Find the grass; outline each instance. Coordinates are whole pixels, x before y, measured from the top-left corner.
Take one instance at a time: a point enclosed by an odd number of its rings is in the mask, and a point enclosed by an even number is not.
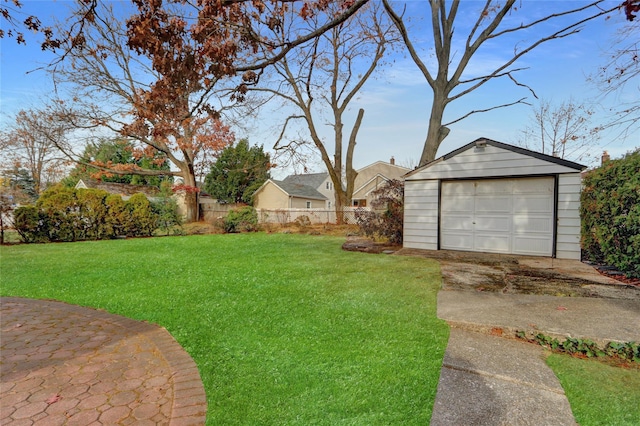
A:
[[[299,235],[233,234],[38,245],[1,246],[1,295],[54,299],[107,310],[112,313],[163,325],[192,356],[198,366],[207,393],[208,405],[207,423],[231,425],[350,425],[429,424],[448,333],[447,325],[436,318],[436,293],[441,280],[438,264],[424,259],[346,252],[339,249],[344,238]]]
[[[615,367],[596,360],[580,359],[574,358],[568,355],[554,354],[547,357],[547,363],[553,370],[558,377],[568,398],[576,420],[581,426],[612,425],[621,426],[625,425],[636,426],[640,423],[640,369]]]

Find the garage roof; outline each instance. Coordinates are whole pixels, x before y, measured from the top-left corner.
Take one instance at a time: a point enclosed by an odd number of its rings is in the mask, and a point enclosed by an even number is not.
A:
[[[405,175],[406,180],[488,177],[573,173],[585,170],[586,166],[567,160],[485,138],[480,138],[437,159]]]

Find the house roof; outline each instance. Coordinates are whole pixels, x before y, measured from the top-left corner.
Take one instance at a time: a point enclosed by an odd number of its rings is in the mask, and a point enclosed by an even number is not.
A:
[[[353,192],[354,197],[361,191],[365,188],[373,181],[379,178],[383,179],[384,181],[388,182],[390,179],[383,175],[379,173],[372,177]],[[366,196],[372,191],[367,191],[368,192],[362,195]]]
[[[586,169],[586,166],[567,160],[533,151],[523,148],[503,143],[486,138],[479,138],[465,145],[412,171],[406,174],[405,178],[413,175],[439,162],[447,160],[463,152],[473,148],[480,144],[484,144],[535,158],[544,161],[562,166],[579,171]]]
[[[135,185],[120,183],[104,182],[92,179],[82,179],[76,184],[75,188],[80,189],[99,189],[110,193],[128,197],[138,193],[142,193],[149,197],[158,197],[160,192],[158,188],[154,186],[142,185]]]
[[[356,170],[359,173],[369,168],[374,167],[378,165],[382,165],[399,169],[400,170],[408,171],[412,169],[402,166],[401,166],[387,162],[381,161],[380,160],[375,162]]]
[[[270,181],[272,182],[287,194],[294,197],[314,199],[323,200],[327,200],[327,197],[318,192],[316,188],[309,185],[302,184],[290,181],[286,179],[282,181],[272,180]]]
[[[297,175],[297,174],[287,176],[282,182],[286,182],[287,184],[291,184],[304,185],[309,186],[315,189],[321,186],[328,176],[327,172],[322,173],[302,174]]]

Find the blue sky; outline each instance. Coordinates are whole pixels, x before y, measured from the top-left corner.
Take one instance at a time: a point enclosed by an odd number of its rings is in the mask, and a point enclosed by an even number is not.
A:
[[[410,59],[402,54],[396,54],[392,66],[384,68],[379,76],[367,84],[358,99],[352,103],[349,126],[359,107],[365,108],[365,117],[360,130],[355,156],[355,167],[361,167],[379,160],[388,161],[392,155],[399,164],[415,164],[420,155],[426,134],[430,100],[430,91],[424,79]],[[539,97],[559,103],[572,98],[579,102],[593,102],[598,96],[597,89],[585,79],[605,62],[605,54],[612,36],[623,23],[622,15],[606,20],[602,19],[586,25],[580,34],[561,40],[551,41],[524,58],[517,66],[530,68],[517,74],[520,81],[532,87]],[[52,56],[40,50],[37,37],[28,36],[28,46],[17,46],[13,39],[0,39],[1,66],[0,71],[0,119],[4,126],[11,116],[21,109],[38,107],[53,89],[46,72],[35,70],[48,62]],[[520,136],[520,132],[529,122],[531,109],[524,104],[473,116],[451,127],[451,132],[439,149],[438,156],[443,155],[480,137],[486,137],[506,143],[515,143]],[[463,114],[470,110],[513,101],[525,96],[534,101],[529,92],[505,81],[493,83],[450,106],[449,118]],[[490,45],[477,56],[469,72],[478,74],[497,63],[514,48],[514,43],[527,41],[522,37],[536,38],[535,33],[522,33],[516,39]],[[612,140],[611,135],[603,135],[600,147],[593,149],[593,159],[584,163],[592,166],[605,148],[615,158],[640,145],[640,135],[637,131],[625,139]],[[528,8],[515,12],[510,18],[515,22],[547,12],[549,8],[559,4],[580,5],[582,1],[525,1],[521,3]],[[38,14],[46,22],[48,16],[58,13],[68,5],[68,1],[48,1],[24,0],[25,12]],[[248,131],[237,131],[237,137],[248,137],[250,142],[272,147],[278,131],[265,124]],[[464,33],[465,19],[470,20],[483,2],[468,0],[463,2],[459,23],[460,33]],[[613,97],[598,102],[595,106],[601,113],[596,115],[594,124],[601,124],[605,119],[604,111],[616,103]],[[409,3],[409,11],[416,14],[425,6],[421,0]],[[263,122],[272,122],[277,113],[266,109],[261,116]],[[428,32],[416,32],[427,40]],[[323,168],[318,163],[312,170],[319,171]],[[328,127],[325,136],[330,136]]]

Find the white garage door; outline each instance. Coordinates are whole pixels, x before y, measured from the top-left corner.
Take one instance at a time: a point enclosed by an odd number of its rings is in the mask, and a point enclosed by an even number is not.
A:
[[[441,197],[440,244],[441,249],[549,256],[552,255],[553,234],[554,182],[552,176],[543,178],[499,179],[443,182]]]

